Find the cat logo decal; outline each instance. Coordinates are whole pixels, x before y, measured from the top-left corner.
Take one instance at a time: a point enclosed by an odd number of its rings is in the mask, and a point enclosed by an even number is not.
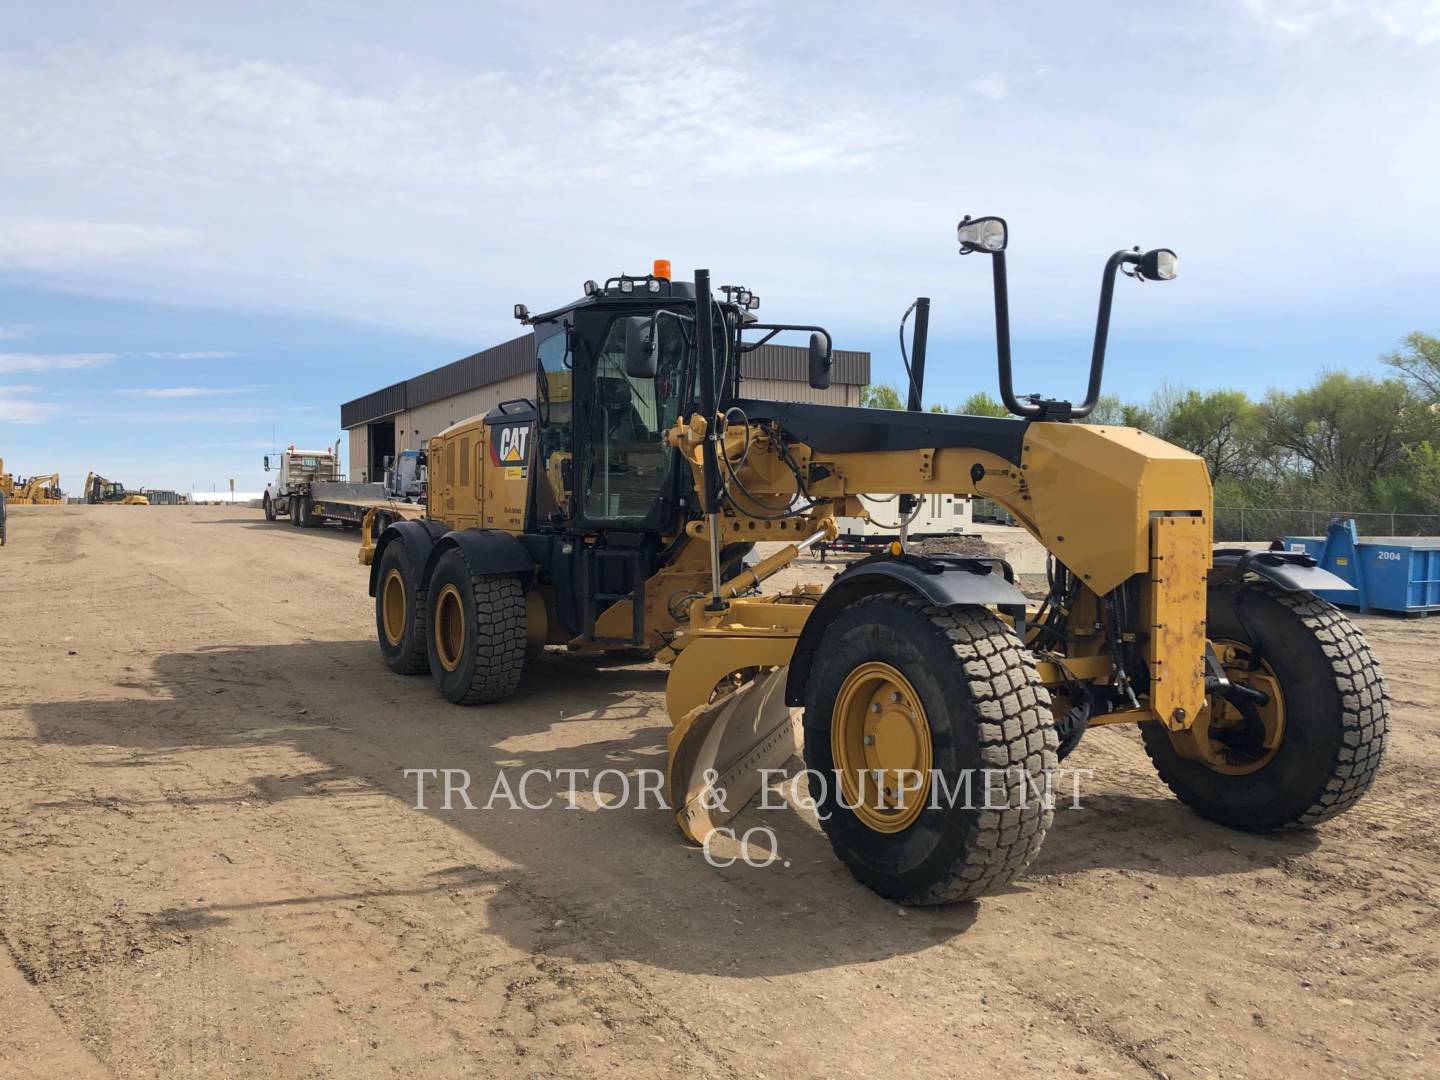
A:
[[[527,424],[516,424],[497,428],[498,438],[492,442],[492,458],[497,465],[522,466],[528,464],[528,438],[531,427]]]

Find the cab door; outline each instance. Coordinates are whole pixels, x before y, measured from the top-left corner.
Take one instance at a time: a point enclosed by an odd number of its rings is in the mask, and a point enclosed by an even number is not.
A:
[[[584,384],[583,407],[577,416],[579,484],[577,518],[586,527],[616,527],[650,532],[673,522],[678,492],[678,452],[664,441],[689,391],[686,378],[688,349],[679,324],[671,318],[658,321],[659,352],[656,376],[636,379],[626,374],[624,354],[625,320],[634,310],[583,312],[576,324],[583,341],[599,343],[591,355],[581,357],[574,373]]]

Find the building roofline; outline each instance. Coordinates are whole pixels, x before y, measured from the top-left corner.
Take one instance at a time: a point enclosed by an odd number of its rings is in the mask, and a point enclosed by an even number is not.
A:
[[[341,428],[347,430],[494,384],[535,370],[534,333],[526,334],[341,404]],[[805,382],[808,378],[808,351],[801,347],[767,344],[743,355],[742,377]],[[844,385],[864,385],[870,381],[870,356],[866,351],[838,350],[833,351],[832,382]]]

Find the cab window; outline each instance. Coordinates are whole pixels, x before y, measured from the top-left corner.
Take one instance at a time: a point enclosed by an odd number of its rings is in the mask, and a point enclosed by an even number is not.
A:
[[[624,373],[625,318],[618,316],[611,321],[594,368],[594,407],[588,411],[590,452],[584,508],[589,520],[638,523],[646,519],[669,479],[672,454],[664,435],[675,421],[689,386],[684,385],[686,349],[684,334],[675,319],[658,320],[659,350],[656,376],[637,380]]]

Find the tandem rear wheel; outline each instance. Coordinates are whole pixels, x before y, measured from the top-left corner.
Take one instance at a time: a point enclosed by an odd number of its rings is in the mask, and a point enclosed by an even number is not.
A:
[[[425,630],[426,608],[425,598],[417,586],[419,576],[406,545],[400,541],[388,545],[382,553],[378,569],[375,602],[377,639],[387,667],[400,675],[419,675],[429,670]]]
[[[1010,882],[1033,860],[1052,821],[1052,811],[1038,793],[1057,764],[1057,743],[1048,695],[1030,655],[1011,628],[986,608],[958,606],[938,607],[911,593],[887,593],[866,597],[845,608],[826,629],[809,674],[804,717],[804,755],[817,814],[835,852],[858,879],[880,895],[904,904],[931,905],[970,900]]]
[[[440,694],[452,703],[469,705],[499,702],[510,696],[517,686],[525,660],[527,640],[525,594],[519,577],[512,573],[474,574],[459,549],[450,549],[440,557],[426,591],[425,636],[430,673]]]
[[[1141,724],[1143,743],[1161,778],[1181,801],[1205,818],[1236,829],[1259,832],[1318,824],[1347,810],[1365,794],[1380,766],[1387,738],[1389,702],[1379,668],[1360,630],[1338,609],[1308,592],[1286,592],[1268,583],[1212,586],[1207,597],[1207,630],[1229,681],[1260,691],[1269,699],[1264,704],[1212,697],[1204,728],[1192,737],[1209,741],[1202,756],[1177,743],[1159,723]]]

